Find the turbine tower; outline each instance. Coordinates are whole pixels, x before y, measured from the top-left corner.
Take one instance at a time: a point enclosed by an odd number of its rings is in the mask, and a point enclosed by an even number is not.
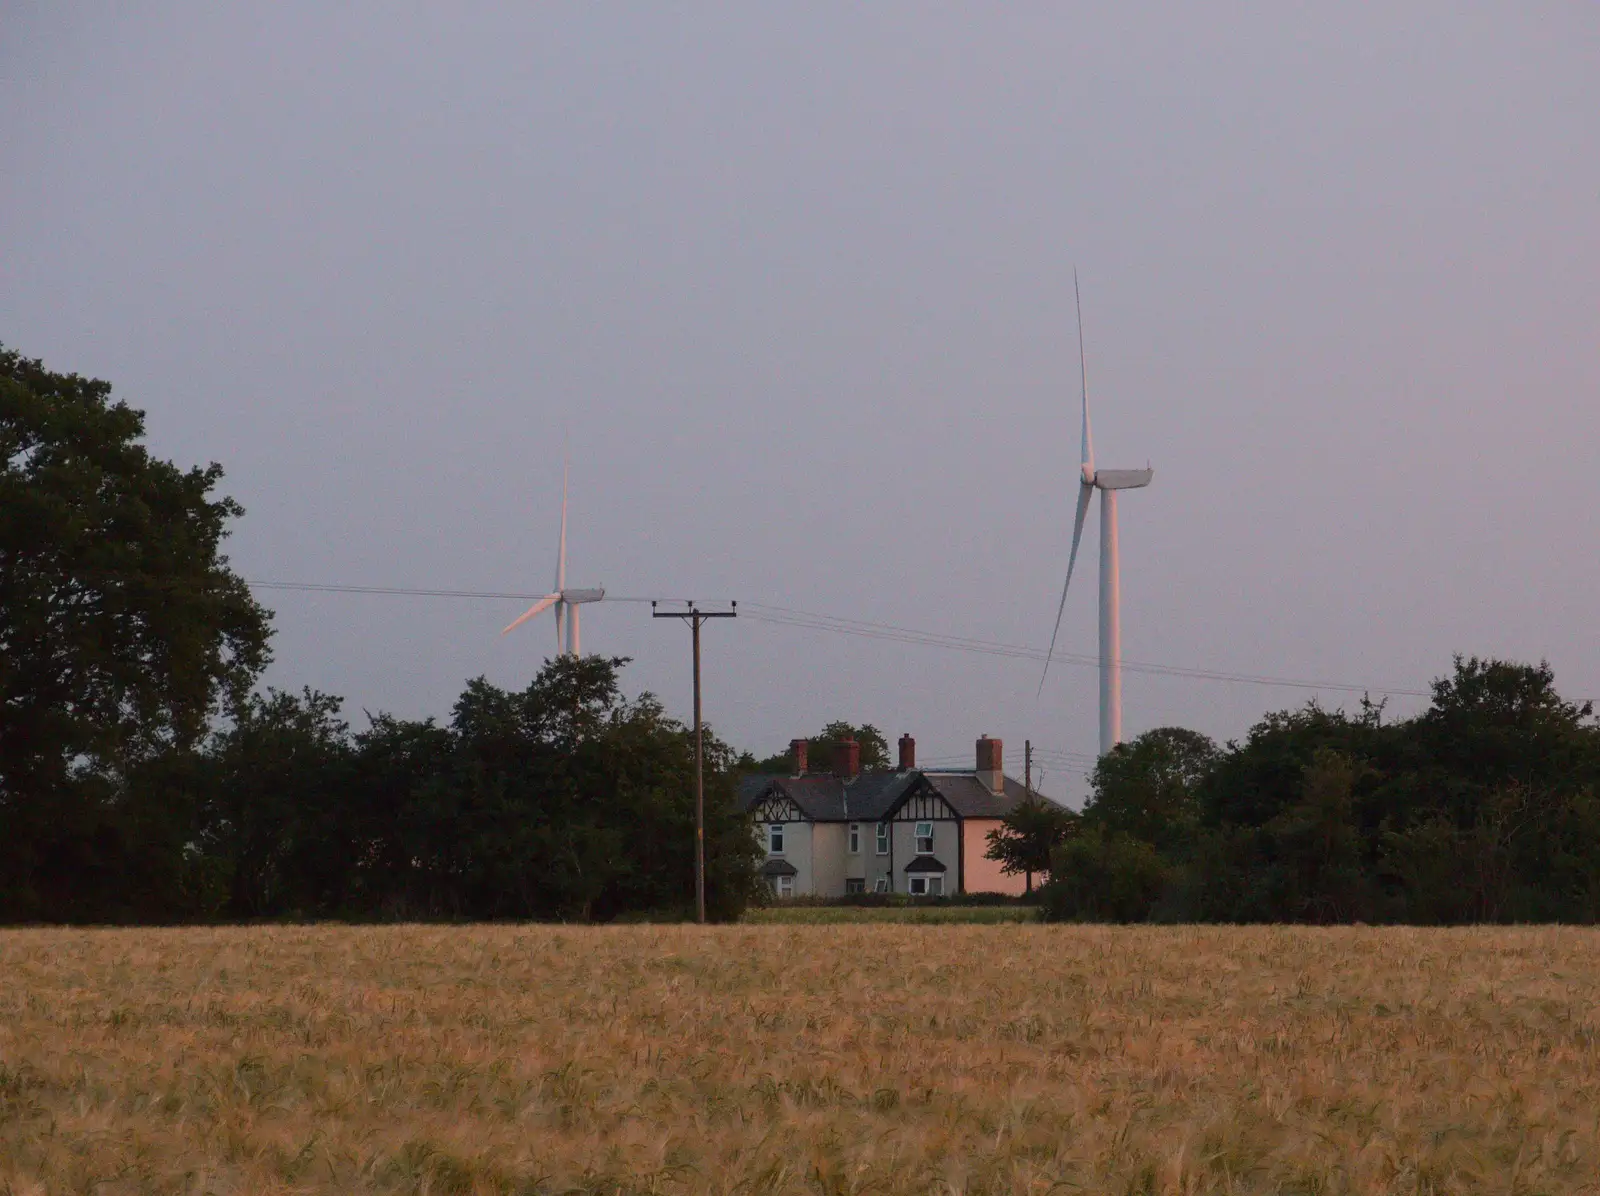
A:
[[[1117,491],[1147,487],[1153,478],[1153,469],[1096,470],[1087,397],[1086,366],[1081,314],[1081,298],[1075,269],[1074,284],[1077,307],[1082,397],[1081,474],[1068,569],[1040,688],[1041,693],[1061,622],[1090,501],[1097,490],[1101,495],[1100,586],[1099,605],[1100,753],[1109,753],[1121,739],[1121,682],[1120,571],[1117,514]]]
[[[580,656],[579,612],[582,605],[604,600],[604,588],[567,588],[565,578],[569,464],[564,461],[563,480],[563,495],[555,589],[502,630],[502,636],[553,606],[555,611],[557,655]],[[570,625],[566,622],[570,611]]]

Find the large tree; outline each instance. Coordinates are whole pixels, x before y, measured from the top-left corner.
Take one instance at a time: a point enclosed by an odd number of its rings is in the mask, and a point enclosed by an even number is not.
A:
[[[1099,757],[1092,778],[1092,793],[1084,809],[1085,820],[1113,833],[1123,833],[1167,851],[1191,838],[1199,822],[1198,788],[1216,762],[1217,746],[1204,734],[1178,727],[1161,727],[1147,732]]]
[[[243,512],[231,499],[213,494],[223,472],[216,464],[186,470],[151,455],[143,445],[144,414],[110,398],[109,383],[53,371],[0,345],[0,878],[0,910],[31,917],[60,905],[45,889],[67,885],[109,850],[105,821],[130,773],[165,754],[197,743],[224,702],[242,699],[267,659],[268,619],[220,551],[230,521]]]
[[[881,771],[890,768],[889,745],[882,733],[871,723],[855,725],[843,720],[833,720],[807,740],[808,770],[815,772],[827,772],[833,768],[835,747],[842,742],[853,739],[858,745],[860,754],[859,767],[864,771]],[[741,761],[741,767],[748,771],[788,775],[794,772],[796,764],[792,747],[766,758],[757,760],[747,757]]]

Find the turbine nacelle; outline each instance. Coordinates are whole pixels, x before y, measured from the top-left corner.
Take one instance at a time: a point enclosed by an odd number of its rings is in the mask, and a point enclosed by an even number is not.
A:
[[[1142,488],[1149,485],[1153,477],[1153,469],[1148,468],[1140,470],[1101,470],[1096,473],[1091,484],[1102,490],[1118,490]]]
[[[597,602],[603,600],[605,593],[604,588],[590,588],[586,589],[570,589],[562,591],[561,598],[567,605],[576,605]]]

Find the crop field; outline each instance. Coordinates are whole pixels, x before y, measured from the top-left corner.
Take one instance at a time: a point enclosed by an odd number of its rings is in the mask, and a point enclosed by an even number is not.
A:
[[[319,927],[0,932],[0,1193],[974,1193],[1521,1193],[1600,1192],[1600,935],[1580,929],[1125,928],[877,923],[714,927]]]

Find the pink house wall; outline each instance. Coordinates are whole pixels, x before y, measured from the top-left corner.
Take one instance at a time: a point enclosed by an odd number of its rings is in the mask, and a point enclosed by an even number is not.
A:
[[[1026,891],[1026,878],[1022,875],[1009,876],[1003,873],[999,863],[985,857],[988,847],[987,837],[990,831],[998,829],[1001,825],[1000,819],[967,819],[962,824],[963,839],[962,844],[963,888],[966,893],[990,892],[1019,895]],[[1035,875],[1035,886],[1044,878]]]

